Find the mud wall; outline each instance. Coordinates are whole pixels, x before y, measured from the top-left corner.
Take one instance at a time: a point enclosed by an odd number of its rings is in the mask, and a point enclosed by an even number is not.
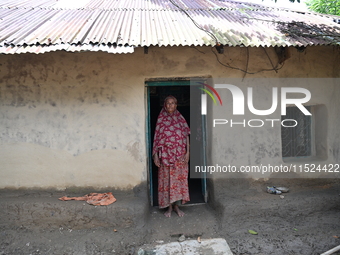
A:
[[[246,77],[340,77],[339,56],[339,49],[335,47],[310,47],[299,53],[294,47],[290,49],[289,56],[284,65],[278,72],[260,70],[269,69],[278,62],[278,57],[273,48],[266,48],[267,56],[263,48],[225,48],[225,53],[216,55],[207,47],[170,47],[166,48],[150,47],[147,55],[138,47],[133,54],[111,54],[100,52],[88,52],[78,53],[56,52],[37,54],[0,55],[0,188],[55,188],[62,189],[73,186],[86,187],[113,187],[121,189],[128,189],[147,180],[146,119],[146,105],[145,80],[158,78],[201,77],[229,77],[242,78],[245,73],[229,66],[253,72],[262,71],[255,74],[247,74]],[[273,150],[276,159],[272,162],[281,162],[279,150],[272,143],[277,142],[278,130],[273,131],[273,137],[262,141],[267,136],[266,132],[256,132],[247,138],[260,142],[268,150]],[[339,133],[334,129],[335,122],[328,125],[332,130],[327,138],[334,154],[333,159],[339,160]],[[251,158],[251,162],[256,161],[258,149],[235,150],[237,157],[232,162]],[[224,157],[228,162],[230,158],[215,153],[216,157],[209,154],[209,162],[216,162]],[[213,134],[210,138],[210,148],[219,148]],[[334,119],[334,111],[329,111],[329,119]],[[230,138],[227,133],[222,140],[229,142]],[[328,91],[322,101],[332,92]],[[319,88],[318,93],[324,91]],[[338,87],[333,88],[338,92]]]
[[[146,180],[145,167],[144,124],[145,120],[144,105],[144,88],[131,73],[133,69],[130,63],[134,55],[114,55],[99,53],[67,53],[57,52],[52,54],[34,55],[30,54],[24,55],[2,56],[1,84],[1,156],[0,187],[54,187],[62,189],[71,186],[85,186],[130,188]]]

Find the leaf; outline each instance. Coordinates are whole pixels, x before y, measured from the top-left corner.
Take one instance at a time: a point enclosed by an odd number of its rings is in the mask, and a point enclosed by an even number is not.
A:
[[[298,231],[298,229],[294,228],[295,231]]]
[[[340,15],[340,6],[339,1],[329,0],[308,0],[306,3],[309,9],[316,12],[321,13],[335,15]]]
[[[252,230],[248,230],[249,233],[255,235],[259,234],[255,231],[253,230]]]

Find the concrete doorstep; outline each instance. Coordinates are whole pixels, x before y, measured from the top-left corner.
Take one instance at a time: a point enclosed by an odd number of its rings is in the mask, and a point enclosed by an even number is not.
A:
[[[178,255],[176,254],[185,255],[233,255],[225,239],[221,238],[216,238],[214,239],[203,239],[199,241],[197,240],[188,240],[181,242],[173,242],[165,244],[158,244],[153,246],[149,245],[145,245],[138,250],[138,255]]]

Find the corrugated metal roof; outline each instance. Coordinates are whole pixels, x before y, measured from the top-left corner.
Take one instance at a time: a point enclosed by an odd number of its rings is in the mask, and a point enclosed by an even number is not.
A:
[[[0,53],[23,53],[28,52],[41,53],[58,50],[75,51],[95,51],[99,50],[114,53],[132,53],[134,47],[151,46],[149,45],[166,46],[192,45],[199,46],[214,46],[218,40],[222,45],[255,47],[262,46],[296,46],[340,44],[340,25],[332,21],[337,17],[270,7],[258,4],[233,1],[210,0],[87,0],[0,0]]]
[[[123,46],[103,45],[98,44],[94,45],[93,44],[87,45],[81,45],[61,44],[57,44],[55,45],[35,45],[27,46],[29,45],[19,46],[8,46],[0,47],[0,53],[9,54],[32,53],[38,54],[39,53],[43,53],[57,51],[61,51],[61,50],[73,52],[90,51],[101,51],[105,52],[118,54],[127,53],[134,53],[134,46]]]

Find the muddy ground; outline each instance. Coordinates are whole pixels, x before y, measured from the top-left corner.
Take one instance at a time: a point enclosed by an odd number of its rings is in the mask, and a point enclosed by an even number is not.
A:
[[[141,246],[147,244],[157,244],[175,241],[183,234],[189,239],[224,237],[234,254],[269,255],[307,255],[320,254],[340,244],[340,179],[285,180],[281,179],[266,181],[247,181],[239,179],[216,181],[210,188],[210,202],[206,204],[186,206],[182,208],[186,214],[182,219],[173,214],[171,218],[165,218],[162,211],[147,205],[147,195],[143,186],[130,191],[112,191],[118,201],[108,206],[92,206],[80,201],[59,201],[58,197],[66,195],[73,196],[80,196],[96,190],[37,191],[29,190],[2,190],[0,217],[0,254],[102,254],[136,254]],[[290,190],[282,199],[279,195],[268,194],[264,191],[268,185],[288,186]],[[257,231],[257,235],[250,234],[248,230]]]

